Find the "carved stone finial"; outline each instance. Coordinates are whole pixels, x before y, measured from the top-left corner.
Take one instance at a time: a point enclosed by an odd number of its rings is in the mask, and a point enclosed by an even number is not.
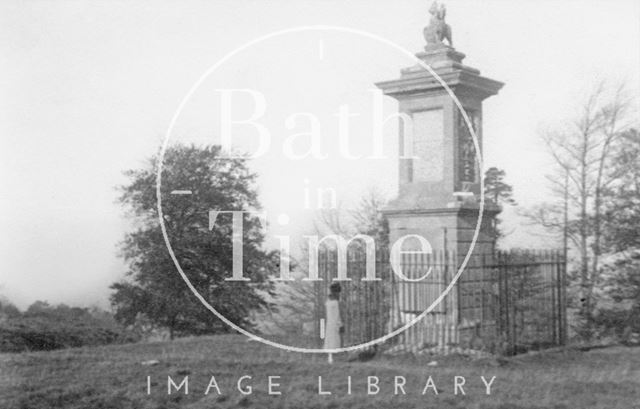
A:
[[[435,0],[430,7],[429,12],[431,15],[429,25],[424,28],[423,33],[428,46],[435,46],[444,45],[443,40],[447,40],[449,46],[452,47],[452,33],[451,28],[445,21],[446,13],[446,9],[444,5],[439,5],[437,0]]]

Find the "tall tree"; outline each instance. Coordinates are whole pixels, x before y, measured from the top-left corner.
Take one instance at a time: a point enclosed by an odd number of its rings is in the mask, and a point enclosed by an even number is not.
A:
[[[513,196],[513,187],[509,184],[505,182],[506,172],[495,167],[491,167],[486,170],[484,178],[485,196],[490,199],[495,204],[500,206],[509,205],[515,206],[516,202]],[[493,219],[492,231],[494,235],[494,240],[497,242],[500,238],[504,236],[504,232],[500,228],[501,219],[498,216]]]
[[[599,260],[602,252],[603,204],[603,193],[615,179],[615,175],[606,171],[612,163],[612,150],[624,129],[628,126],[626,119],[630,104],[623,86],[610,88],[602,81],[592,91],[581,105],[577,115],[565,123],[542,136],[555,163],[555,173],[548,176],[555,202],[542,204],[529,215],[535,221],[558,233],[564,233],[578,253],[578,280],[580,288],[580,312],[583,320],[581,324],[582,334],[589,338],[589,326],[594,308],[593,291],[599,272]]]
[[[243,243],[243,273],[251,282],[224,280],[231,277],[233,261],[232,235],[233,231],[231,214],[220,214],[210,230],[209,211],[256,211],[260,208],[255,187],[255,175],[249,171],[244,160],[221,158],[219,146],[204,147],[175,145],[167,150],[164,158],[162,178],[163,220],[175,255],[188,279],[202,296],[225,317],[241,327],[250,327],[249,315],[252,311],[266,306],[265,295],[273,288],[268,276],[277,263],[276,254],[262,251],[263,233],[259,218],[248,214],[244,216]],[[157,325],[168,328],[172,337],[176,334],[216,332],[228,329],[196,299],[178,273],[165,244],[157,214],[156,185],[157,157],[152,157],[143,168],[125,172],[130,182],[121,187],[121,202],[136,226],[135,230],[127,234],[122,244],[122,255],[128,265],[127,278],[112,285],[111,301],[116,311],[116,318],[127,324],[132,324],[140,313]],[[190,195],[176,195],[170,193],[177,190],[190,190]]]

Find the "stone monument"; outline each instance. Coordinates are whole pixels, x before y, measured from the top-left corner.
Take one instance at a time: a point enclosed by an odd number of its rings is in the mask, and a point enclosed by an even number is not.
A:
[[[400,78],[375,84],[386,94],[398,100],[400,112],[410,117],[411,138],[400,120],[399,194],[384,211],[389,221],[391,243],[403,235],[417,234],[427,238],[434,249],[446,249],[456,251],[461,258],[467,253],[475,230],[480,208],[480,184],[482,180],[472,136],[458,107],[443,85],[420,64],[401,70]],[[454,93],[469,117],[482,150],[482,101],[500,91],[503,83],[481,76],[480,71],[462,63],[465,55],[453,48],[451,27],[445,23],[446,9],[434,2],[430,9],[431,17],[429,24],[423,31],[427,45],[416,56],[430,66]],[[474,254],[491,253],[494,247],[494,236],[491,231],[492,221],[499,211],[499,207],[486,198],[482,223]],[[407,144],[412,144],[412,157],[403,156]]]

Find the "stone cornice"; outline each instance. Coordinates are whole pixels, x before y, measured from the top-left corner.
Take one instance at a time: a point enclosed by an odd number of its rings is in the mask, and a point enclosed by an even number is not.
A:
[[[433,48],[426,47],[424,52],[420,52],[415,56],[430,66],[439,77],[457,94],[472,94],[483,99],[496,94],[503,87],[504,83],[480,75],[480,71],[476,69],[463,64],[464,54],[450,47],[440,46]],[[379,82],[374,84],[388,95],[400,99],[418,94],[431,94],[445,91],[442,85],[430,72],[420,65],[416,65],[401,70],[401,75],[399,79]]]
[[[444,88],[440,82],[427,71],[424,70],[419,73],[408,75],[395,80],[379,82],[375,84],[378,88],[382,89],[385,94],[396,98],[418,94],[422,94],[440,91],[444,92]],[[504,83],[497,81],[471,73],[465,70],[456,70],[444,72],[435,71],[449,87],[456,93],[463,92],[467,89],[484,99],[497,93],[503,87]]]
[[[398,215],[410,217],[412,216],[435,215],[446,215],[469,214],[477,214],[479,211],[479,206],[467,207],[456,206],[456,207],[445,208],[423,209],[415,208],[417,209],[409,209],[389,208],[381,210],[384,215],[389,216]],[[501,208],[492,204],[486,204],[483,213],[493,216],[501,212]]]

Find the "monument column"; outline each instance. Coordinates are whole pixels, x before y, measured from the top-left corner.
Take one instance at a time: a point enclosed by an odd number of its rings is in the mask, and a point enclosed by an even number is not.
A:
[[[476,151],[471,134],[457,105],[440,82],[419,64],[401,70],[400,78],[375,84],[386,94],[398,100],[400,112],[412,120],[400,122],[399,194],[383,212],[388,217],[391,243],[400,237],[409,234],[418,234],[428,239],[434,249],[441,249],[445,246],[463,256],[467,253],[476,227],[479,211],[481,174],[476,157]],[[482,150],[482,101],[497,93],[503,83],[481,76],[480,71],[463,64],[464,54],[455,50],[451,42],[451,29],[444,21],[444,8],[434,3],[430,24],[423,30],[427,45],[416,56],[430,66],[455,94],[471,121]],[[500,210],[498,206],[486,198],[482,223],[474,254],[491,253],[495,244],[491,230],[492,220]],[[404,154],[411,151],[411,158]]]

